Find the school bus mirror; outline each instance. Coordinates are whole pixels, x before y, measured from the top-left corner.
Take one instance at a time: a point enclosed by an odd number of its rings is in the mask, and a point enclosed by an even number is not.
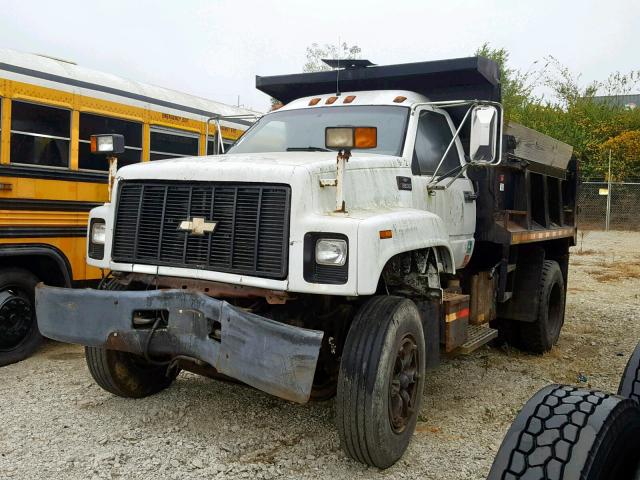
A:
[[[95,154],[110,155],[120,154],[124,152],[124,136],[119,134],[102,134],[98,135],[91,135],[90,139],[91,153]]]

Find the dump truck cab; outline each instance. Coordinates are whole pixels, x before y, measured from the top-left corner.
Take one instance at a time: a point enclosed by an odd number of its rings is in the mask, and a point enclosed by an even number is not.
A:
[[[36,289],[39,329],[50,338],[86,345],[88,368],[99,385],[118,396],[143,397],[167,387],[182,368],[214,377],[230,377],[277,396],[297,402],[337,397],[337,424],[343,448],[354,460],[384,468],[398,460],[408,445],[420,410],[427,367],[437,367],[441,353],[470,353],[502,333],[515,345],[533,352],[547,351],[557,341],[563,321],[569,245],[575,241],[575,166],[568,146],[520,126],[503,126],[497,65],[484,57],[379,67],[356,61],[337,71],[257,78],[257,87],[285,103],[284,107],[261,117],[226,154],[205,158],[181,158],[119,169],[110,202],[91,211],[88,235],[88,263],[109,272],[98,290],[74,290],[43,286]]]

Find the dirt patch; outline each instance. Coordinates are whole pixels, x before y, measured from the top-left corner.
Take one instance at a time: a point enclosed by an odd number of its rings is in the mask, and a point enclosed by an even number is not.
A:
[[[598,282],[621,282],[630,279],[640,279],[640,263],[633,263],[619,262],[613,264],[605,265],[602,269],[596,270],[591,270],[590,272]]]
[[[80,358],[84,359],[84,354],[83,350],[78,352],[60,352],[50,353],[46,355],[46,358],[56,361],[57,360],[68,360]]]

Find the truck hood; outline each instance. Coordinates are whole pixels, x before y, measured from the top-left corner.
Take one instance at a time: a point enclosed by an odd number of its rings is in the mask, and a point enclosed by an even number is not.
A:
[[[335,171],[336,165],[336,152],[276,152],[272,153],[232,154],[202,157],[188,157],[141,163],[119,169],[117,179],[152,179],[198,181],[247,181],[270,182],[273,177],[279,178],[278,183],[287,183],[294,173],[307,175]],[[369,155],[359,152],[353,154],[347,165],[347,170],[379,168],[394,168],[406,166],[406,162],[400,157],[384,155]]]

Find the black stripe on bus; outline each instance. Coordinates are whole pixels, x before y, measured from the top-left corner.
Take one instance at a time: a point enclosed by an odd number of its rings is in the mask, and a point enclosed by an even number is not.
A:
[[[14,198],[0,198],[0,210],[26,210],[49,211],[59,211],[86,212],[103,204],[99,202],[77,201],[71,200],[30,199]]]
[[[21,227],[7,226],[5,227],[0,227],[0,238],[32,238],[55,237],[85,237],[87,233],[87,227],[37,227],[29,226]]]
[[[84,81],[72,79],[58,75],[48,73],[0,62],[0,69],[15,73],[73,86],[102,92],[153,104],[208,117],[212,117],[218,114],[211,112],[166,101],[143,95],[138,94],[115,88]],[[251,127],[252,123],[244,120],[236,119],[226,121]]]
[[[12,164],[10,165],[0,165],[0,176],[28,178],[86,182],[95,183],[108,183],[108,177],[107,173],[93,172],[88,172],[69,170],[39,166],[35,167]]]

